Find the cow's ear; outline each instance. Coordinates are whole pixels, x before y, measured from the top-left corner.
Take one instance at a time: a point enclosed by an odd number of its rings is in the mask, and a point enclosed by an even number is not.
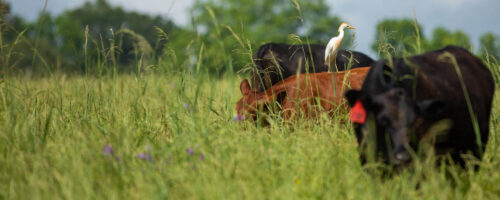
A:
[[[244,94],[248,93],[251,89],[249,82],[247,79],[245,79],[241,82],[240,86],[240,90],[242,94]]]
[[[356,101],[360,99],[361,95],[361,91],[359,90],[349,90],[344,94],[346,95],[344,95],[348,102],[350,107],[355,106],[353,105],[357,102]]]
[[[417,104],[419,112],[426,118],[440,118],[441,116],[444,112],[447,106],[446,107],[446,102],[441,100],[426,100],[422,101],[417,103]]]

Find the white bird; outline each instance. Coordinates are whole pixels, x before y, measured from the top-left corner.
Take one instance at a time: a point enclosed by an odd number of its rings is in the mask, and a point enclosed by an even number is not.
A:
[[[348,23],[345,22],[341,24],[338,30],[339,31],[339,35],[330,39],[325,50],[325,65],[327,65],[330,69],[330,65],[333,57],[333,61],[335,61],[336,56],[340,48],[340,45],[342,40],[344,36],[344,30],[345,28],[352,29],[356,29],[348,24]]]

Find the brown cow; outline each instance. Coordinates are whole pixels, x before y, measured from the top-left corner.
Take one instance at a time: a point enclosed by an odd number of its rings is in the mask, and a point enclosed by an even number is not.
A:
[[[360,89],[366,75],[370,67],[364,67],[340,72],[327,72],[308,74],[301,74],[289,77],[283,81],[276,84],[270,88],[263,92],[259,92],[255,89],[252,90],[248,80],[244,79],[240,85],[240,89],[243,95],[236,105],[237,115],[235,120],[243,120],[249,117],[256,119],[256,110],[262,110],[263,106],[268,106],[272,103],[277,101],[278,97],[282,97],[281,106],[283,113],[283,119],[288,120],[296,116],[298,110],[303,111],[306,117],[315,117],[319,110],[318,102],[322,109],[332,115],[339,109],[347,111],[347,105],[343,104],[344,100],[343,95],[349,88],[356,89]]]

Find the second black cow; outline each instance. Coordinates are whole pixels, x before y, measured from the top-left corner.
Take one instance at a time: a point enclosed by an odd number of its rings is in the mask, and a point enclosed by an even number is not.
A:
[[[301,73],[311,72],[309,73],[325,72],[329,70],[324,60],[325,54],[325,46],[320,44],[300,45],[294,45],[274,43],[269,43],[261,46],[253,57],[254,63],[256,64],[257,70],[252,73],[252,88],[262,91],[270,87],[276,83],[296,74],[299,69]],[[340,72],[348,68],[353,68],[370,66],[373,61],[370,57],[360,52],[352,51],[340,50],[336,57],[336,66]]]
[[[380,61],[374,64],[368,74],[361,90],[351,90],[346,93],[346,97],[352,108],[350,117],[354,127],[360,150],[360,155],[362,164],[373,161],[384,163],[395,168],[402,168],[411,162],[415,155],[431,147],[439,158],[450,156],[455,163],[465,166],[467,157],[481,160],[487,144],[489,135],[489,123],[493,97],[495,88],[494,81],[491,73],[481,60],[463,48],[453,46],[449,46],[443,49],[404,59],[399,58],[388,61]]]

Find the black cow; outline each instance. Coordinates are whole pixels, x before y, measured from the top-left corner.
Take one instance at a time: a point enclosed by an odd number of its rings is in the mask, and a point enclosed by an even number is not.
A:
[[[417,153],[428,153],[431,148],[439,158],[450,156],[453,162],[465,167],[466,161],[464,155],[468,154],[480,160],[486,147],[489,134],[489,122],[495,86],[492,74],[482,61],[463,48],[453,46],[449,46],[444,49],[402,59],[398,58],[392,59],[392,64],[386,60],[374,63],[366,78],[361,90],[350,90],[345,95],[351,107],[351,116],[360,150],[360,156],[362,164],[373,161],[385,163],[392,168],[399,169],[409,164]]]
[[[329,71],[324,59],[326,46],[318,44],[313,44],[293,45],[273,43],[268,43],[260,47],[253,57],[254,63],[256,64],[257,70],[252,73],[252,88],[263,91],[278,82],[283,80],[292,75],[296,75],[298,69],[300,69],[300,73],[311,72],[309,73],[324,72]],[[365,67],[370,65],[374,60],[362,53],[353,51],[340,50],[336,57],[336,64],[339,71],[345,70],[349,68]],[[332,64],[333,71],[336,67]]]

